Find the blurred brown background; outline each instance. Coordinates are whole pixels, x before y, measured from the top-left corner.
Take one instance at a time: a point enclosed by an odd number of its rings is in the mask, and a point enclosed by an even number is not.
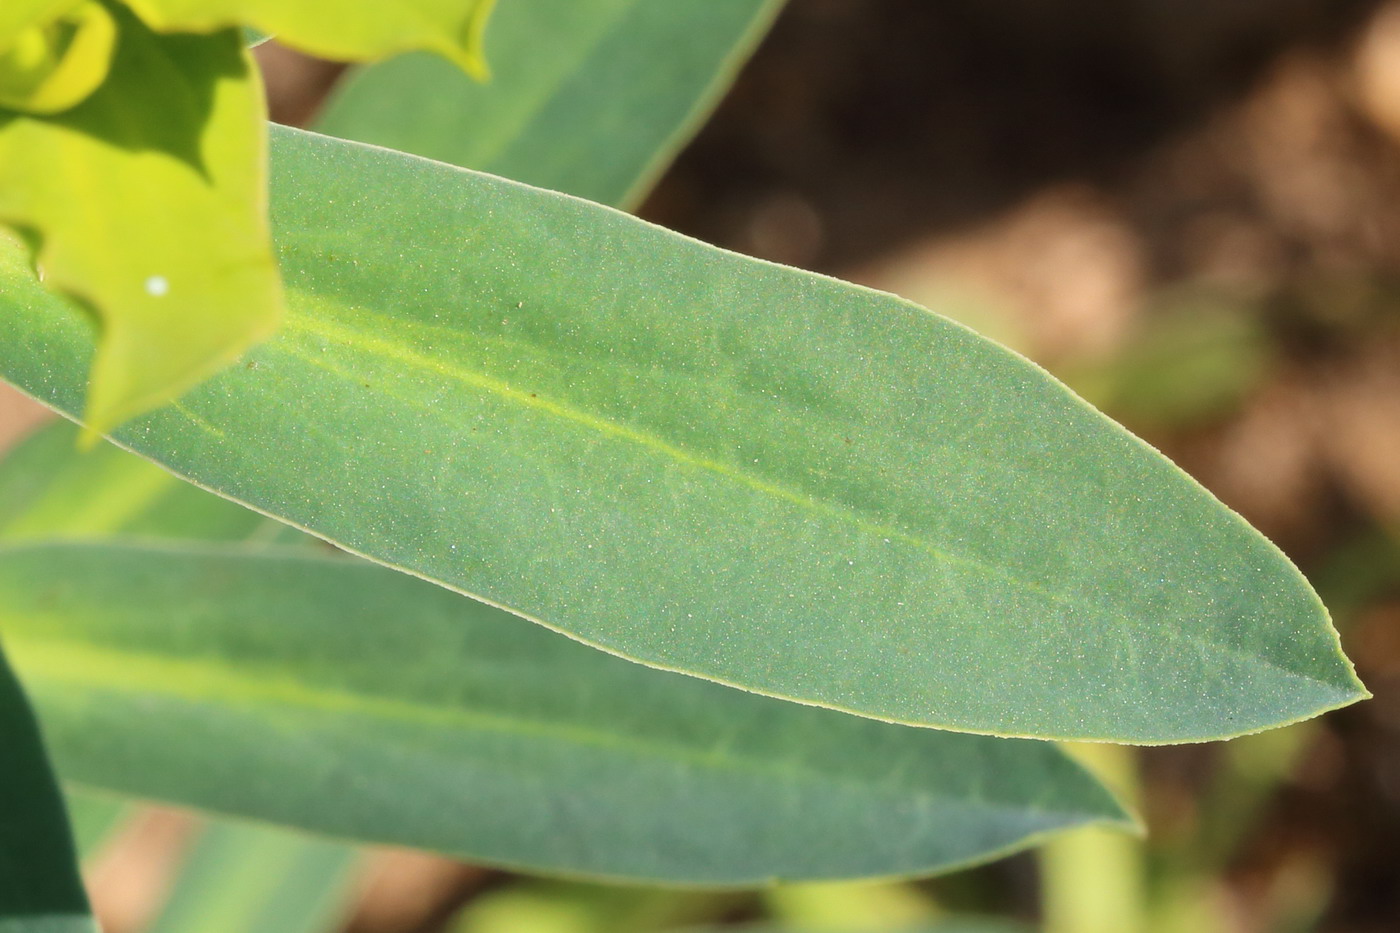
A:
[[[643,208],[644,216],[722,246],[893,290],[961,318],[1042,362],[1169,454],[1286,549],[1323,591],[1375,701],[1331,715],[1307,731],[1241,807],[1212,784],[1220,773],[1249,774],[1219,746],[1148,750],[1147,812],[1158,853],[1193,845],[1216,858],[1201,888],[1233,931],[1310,930],[1375,933],[1400,929],[1400,512],[1400,2],[1365,0],[950,0],[794,0],[724,105]],[[353,930],[438,930],[455,905],[512,881],[423,856],[380,856]],[[161,856],[179,845],[179,817],[155,815],[94,872],[95,895],[115,933],[137,927],[142,887],[159,886]],[[936,885],[945,900],[1034,916],[1033,864],[1024,857]],[[338,70],[264,48],[275,114],[304,121]],[[0,398],[0,436],[13,437],[37,416],[29,404]],[[1227,809],[1229,833],[1212,823]]]

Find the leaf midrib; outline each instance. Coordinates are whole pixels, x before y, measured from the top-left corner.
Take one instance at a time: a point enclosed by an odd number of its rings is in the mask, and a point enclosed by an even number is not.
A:
[[[928,554],[936,560],[998,579],[1067,609],[1104,616],[1096,604],[1082,602],[978,559],[949,553],[909,530],[896,526],[880,525],[841,506],[740,470],[729,464],[690,451],[650,433],[574,407],[546,394],[519,389],[505,380],[433,357],[408,345],[343,324],[331,322],[326,317],[294,312],[287,320],[284,330],[309,334],[367,355],[376,354],[459,382],[510,402],[632,444],[670,461],[706,471],[760,493],[853,526],[865,534],[882,539],[897,539]],[[1251,660],[1288,677],[1336,690],[1337,685],[1317,679],[1309,672],[1292,670],[1244,647],[1212,640],[1197,632],[1179,628],[1178,635],[1201,646]],[[352,372],[314,354],[299,352],[294,342],[284,336],[277,345],[291,357],[360,386],[363,381]],[[392,393],[380,386],[375,389],[433,417],[447,418],[442,412],[416,398]],[[1145,623],[1130,617],[1112,616],[1107,621],[1143,630]]]

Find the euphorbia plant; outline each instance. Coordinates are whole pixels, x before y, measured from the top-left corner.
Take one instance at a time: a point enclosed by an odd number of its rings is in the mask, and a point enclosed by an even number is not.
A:
[[[471,58],[485,3],[425,2],[317,18],[318,4],[39,3],[19,25],[38,30],[58,70],[96,16],[114,24],[111,60],[53,109],[10,89],[0,130],[0,212],[28,242],[0,249],[0,374],[25,391],[76,418],[94,359],[88,423],[117,443],[79,459],[61,428],[38,436],[0,468],[0,636],[36,706],[60,773],[78,782],[354,838],[416,845],[534,871],[687,884],[925,874],[992,857],[1073,825],[1132,821],[1099,784],[1045,739],[1152,744],[1226,738],[1308,717],[1364,696],[1312,589],[1277,550],[1175,467],[1026,360],[933,313],[888,295],[716,250],[563,191],[629,204],[775,10],[772,2],[507,0],[491,28],[494,83],[472,86],[420,58],[361,73],[325,116],[325,129],[472,165],[518,181],[291,129],[271,131],[271,227],[282,283],[256,254],[263,240],[256,124],[256,80],[233,26],[244,22],[321,53],[367,56],[412,44]],[[27,883],[0,892],[11,917],[64,914],[83,924],[56,817],[0,838],[1,854],[59,893],[36,902]],[[159,207],[171,172],[232,213],[241,235]],[[5,801],[33,822],[43,763],[21,709],[9,702],[30,783]],[[198,77],[189,107],[153,110],[150,69],[172,65]],[[188,280],[207,300],[169,317]],[[420,109],[383,102],[390,92],[420,96]],[[170,398],[239,353],[241,362]],[[98,313],[100,340],[72,296]]]

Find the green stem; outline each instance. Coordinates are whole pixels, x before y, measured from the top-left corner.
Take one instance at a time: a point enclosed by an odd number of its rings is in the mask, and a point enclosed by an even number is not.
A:
[[[1039,850],[1045,933],[1147,933],[1146,886],[1143,841],[1120,831],[1093,828],[1075,831],[1057,837]],[[1132,806],[1138,799],[1137,751],[1122,746],[1077,744],[1068,749]]]

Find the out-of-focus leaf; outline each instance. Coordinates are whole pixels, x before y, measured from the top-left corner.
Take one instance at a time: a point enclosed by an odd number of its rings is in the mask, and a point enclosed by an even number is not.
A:
[[[1132,425],[1159,428],[1188,426],[1229,414],[1266,376],[1271,358],[1266,335],[1258,321],[1249,315],[1248,309],[1190,295],[1177,297],[1146,316],[1139,330],[1123,349],[1107,360],[1073,366],[1064,373],[1066,380],[1089,399]]]
[[[64,791],[75,844],[80,858],[85,860],[92,856],[123,822],[131,812],[130,806],[121,799],[70,787]]]
[[[0,539],[98,537],[120,534],[184,539],[300,543],[310,547],[321,543],[278,522],[180,481],[147,461],[105,443],[88,452],[75,452],[76,426],[60,421],[41,427],[0,461]],[[160,922],[160,929],[275,933],[329,929],[328,921],[340,909],[354,854],[342,845],[296,836],[278,830],[220,824],[207,831],[180,878]],[[70,787],[66,794],[79,853],[88,859],[132,811],[130,805],[121,799]]]
[[[322,132],[397,149],[617,206],[635,204],[716,101],[780,8],[779,0],[510,0],[496,12],[491,29],[492,80],[485,84],[469,80],[445,61],[429,55],[411,55],[359,70],[335,93],[317,127]]]
[[[688,927],[675,933],[1034,933],[1032,928],[1020,923],[995,918],[955,917],[926,925],[889,927],[874,925],[852,926],[837,928],[822,925],[814,926],[790,926],[763,924],[733,925],[718,927]]]
[[[788,927],[818,930],[882,929],[897,930],[929,924],[942,913],[930,895],[912,883],[884,882],[846,882],[840,883],[778,885],[763,893],[763,897],[772,920]]]
[[[627,663],[421,581],[363,562],[182,545],[175,549],[83,545],[13,546],[0,551],[0,629],[40,710],[62,773],[81,783],[359,838],[434,848],[478,860],[545,871],[658,881],[735,885],[769,880],[929,873],[1000,855],[1067,826],[1127,820],[1109,794],[1053,746],[904,728],[772,700]]]
[[[325,548],[323,543],[276,521],[179,480],[150,462],[104,442],[82,453],[74,449],[78,428],[62,420],[39,428],[0,461],[0,540],[107,537],[113,535],[305,545]]]
[[[527,880],[475,896],[451,926],[451,933],[651,933],[719,919],[750,902],[752,895],[739,892],[695,891],[577,883],[548,880]]]
[[[76,108],[47,118],[0,109],[0,220],[22,231],[35,249],[40,273],[50,286],[82,301],[100,317],[101,343],[93,365],[86,419],[97,432],[170,399],[224,365],[274,328],[283,302],[265,218],[265,131],[260,84],[236,29],[208,37],[152,34],[116,5],[109,5],[122,30],[111,74],[99,89]],[[152,106],[151,89],[159,87],[159,106]]]
[[[245,25],[278,37],[280,42],[326,58],[352,60],[380,58],[398,52],[419,49],[435,52],[483,78],[486,74],[480,44],[494,0],[396,0],[390,3],[344,3],[337,0],[125,0],[151,27],[163,31],[205,32]]]
[[[3,655],[0,655],[0,740],[4,747],[3,765],[0,769],[0,933],[96,933],[77,868],[76,856],[62,799],[52,775],[32,712]]]
[[[346,897],[355,862],[355,852],[344,845],[271,828],[225,823],[208,827],[189,856],[165,907],[149,933],[322,933],[334,929],[334,923],[346,907]]]
[[[294,312],[276,339],[181,402],[121,430],[119,441],[208,487],[377,560],[482,598],[627,658],[787,698],[896,721],[978,732],[1152,743],[1222,738],[1304,718],[1364,697],[1316,595],[1281,553],[1182,472],[1028,362],[952,323],[893,297],[716,250],[584,201],[386,151],[282,129],[277,135],[275,219]],[[79,399],[89,338],[62,303],[28,284],[13,254],[0,254],[0,373],[66,411]]]

